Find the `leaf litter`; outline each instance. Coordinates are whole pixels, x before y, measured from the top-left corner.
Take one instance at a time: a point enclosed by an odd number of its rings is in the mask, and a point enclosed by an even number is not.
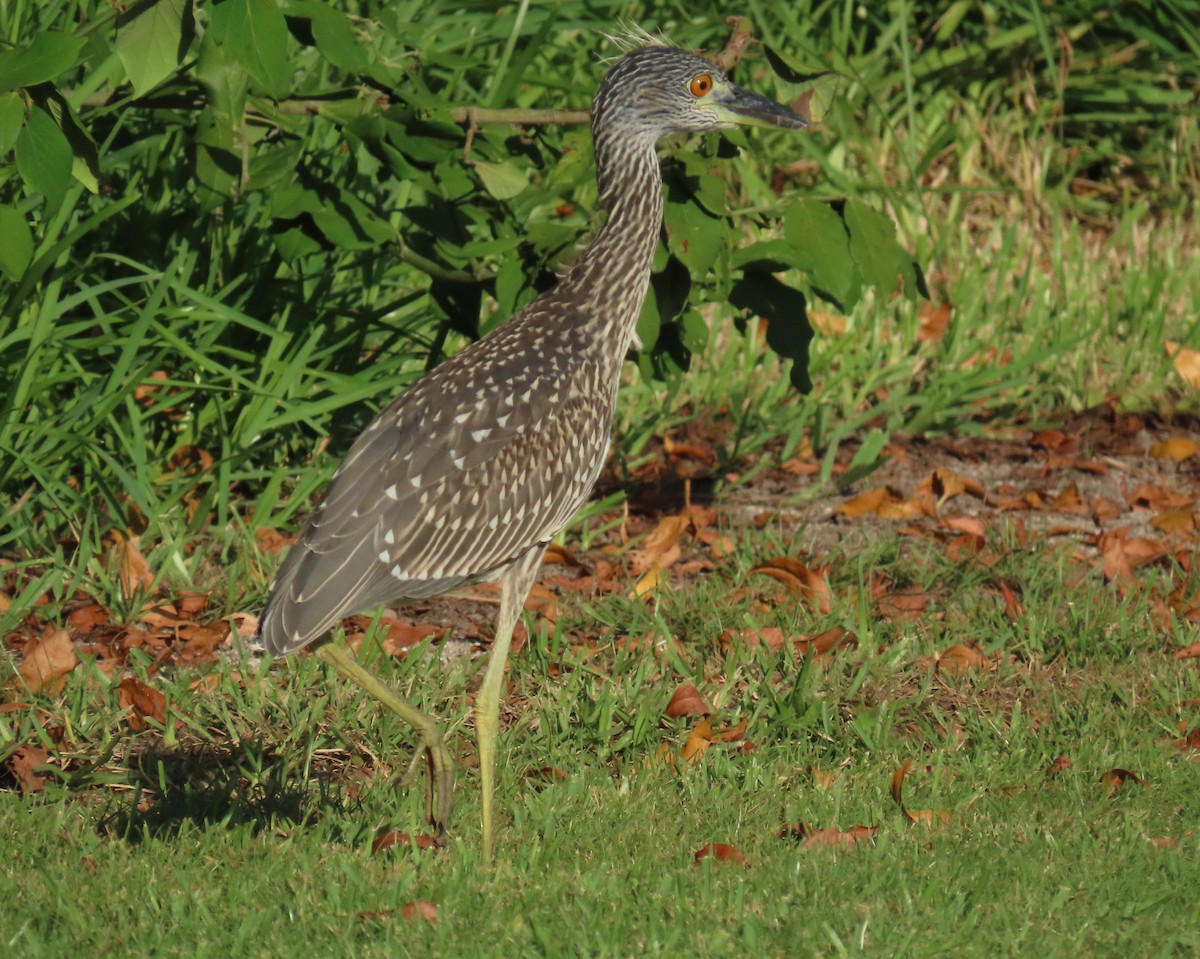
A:
[[[706,638],[656,633],[624,635],[574,617],[563,638],[570,655],[550,666],[551,677],[612,649],[644,650],[661,659],[659,675],[671,692],[665,715],[694,721],[677,755],[682,769],[702,761],[713,743],[753,750],[744,716],[729,724],[676,669],[704,658],[698,641],[735,663],[749,656],[766,663],[786,650],[795,658],[822,661],[861,644],[856,632],[821,619],[839,607],[838,558],[887,529],[942,550],[949,561],[995,569],[1007,550],[1052,546],[1070,550],[1069,577],[1100,577],[1119,596],[1135,594],[1151,603],[1164,631],[1200,624],[1200,569],[1193,573],[1200,491],[1200,430],[1192,420],[1131,416],[1103,406],[1056,428],[1009,429],[989,438],[894,438],[884,450],[889,460],[855,486],[799,508],[785,505],[795,492],[812,485],[821,468],[817,454],[803,442],[794,457],[711,503],[693,502],[690,484],[717,464],[712,437],[663,438],[659,457],[640,468],[646,491],[682,481],[683,503],[646,499],[635,486],[612,535],[552,547],[526,610],[541,629],[555,624],[560,602],[622,594],[653,604],[664,590],[685,588],[690,580],[728,569],[748,526],[803,524],[806,554],[760,557],[730,593],[730,604],[748,604],[751,621]],[[154,681],[158,669],[211,664],[256,630],[252,610],[216,617],[222,604],[202,593],[173,591],[154,574],[153,554],[137,536],[113,534],[110,554],[130,614],[117,614],[98,598],[80,592],[56,617],[34,604],[4,641],[18,667],[8,685],[9,709],[40,709],[36,699],[56,695],[84,661],[109,680],[131,731],[157,737],[174,712],[184,716],[188,703],[168,703]],[[383,653],[393,656],[444,654],[454,643],[475,655],[490,644],[495,595],[485,584],[464,594],[385,612],[375,628]],[[889,573],[870,569],[867,587],[871,616],[927,629],[947,614],[937,588],[893,581]],[[928,662],[953,697],[958,686],[1014,664],[1011,655],[952,641]],[[55,750],[28,741],[9,753],[4,765],[12,784],[25,793],[43,787],[46,770],[62,762]],[[1008,621],[1017,625],[1027,615],[1021,584],[996,575],[982,586]],[[797,837],[806,844],[850,848],[874,836],[877,826],[816,829],[806,825]],[[909,810],[902,799],[907,763],[894,781],[894,796],[909,821],[943,821],[952,811]],[[819,628],[793,631],[761,620],[798,609]],[[0,566],[0,608],[10,607],[23,582]],[[259,529],[254,536],[264,553],[287,547],[291,534]],[[377,620],[360,616],[346,622],[350,644],[356,648]],[[1116,767],[1100,777],[1109,790],[1144,779]],[[1200,640],[1163,651],[1181,664],[1200,657]],[[1176,745],[1181,753],[1195,752],[1200,734],[1188,723]],[[834,478],[845,472],[857,449],[849,441],[834,461]],[[144,674],[130,669],[135,649],[151,658]],[[522,709],[518,690],[504,713],[510,722]],[[1046,777],[1069,770],[1070,760],[1060,756]],[[722,685],[733,678],[707,676]]]

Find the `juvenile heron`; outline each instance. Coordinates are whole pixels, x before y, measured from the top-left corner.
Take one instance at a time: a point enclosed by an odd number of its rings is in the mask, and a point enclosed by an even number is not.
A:
[[[654,144],[667,134],[718,130],[744,125],[801,129],[806,121],[772,101],[735,86],[709,61],[675,48],[650,45],[626,54],[607,72],[593,101],[593,130],[598,182],[607,220],[585,252],[558,283],[500,326],[420,379],[373,420],[353,444],[306,529],[281,565],[260,623],[261,640],[271,655],[287,654],[322,638],[344,617],[390,602],[433,596],[480,580],[499,579],[501,601],[492,653],[474,710],[482,788],[483,857],[492,856],[494,771],[501,687],[512,634],[546,547],[590,495],[606,455],[620,373],[647,290],[663,214],[662,180]],[[450,822],[454,767],[436,722],[392,691],[340,647],[325,643],[316,652],[413,726],[429,768],[428,813],[440,835]]]

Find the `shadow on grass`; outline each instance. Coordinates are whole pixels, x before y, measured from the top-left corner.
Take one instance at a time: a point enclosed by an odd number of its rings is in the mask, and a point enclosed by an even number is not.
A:
[[[341,762],[312,759],[308,768],[301,762],[281,758],[253,741],[235,744],[199,744],[172,748],[151,747],[131,757],[130,776],[134,788],[120,808],[102,818],[97,829],[103,835],[135,843],[152,838],[171,838],[187,824],[230,828],[249,825],[256,835],[265,829],[289,825],[312,826],[330,809],[342,810],[352,776]]]

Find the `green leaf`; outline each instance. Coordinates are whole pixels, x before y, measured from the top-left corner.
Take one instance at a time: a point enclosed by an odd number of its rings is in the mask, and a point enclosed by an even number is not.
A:
[[[6,154],[13,148],[25,120],[25,108],[20,94],[13,92],[0,93],[0,154]]]
[[[21,213],[10,207],[0,205],[0,271],[15,282],[21,278],[32,259],[33,251],[33,240],[31,231],[25,218]]]
[[[368,55],[345,14],[318,0],[303,0],[289,4],[287,15],[309,19],[316,47],[325,58],[336,67],[351,73],[362,72],[369,64]]]
[[[86,38],[73,36],[65,33],[43,32],[35,35],[30,46],[24,49],[6,50],[0,54],[0,90],[11,90],[21,87],[26,87],[51,80],[76,65],[80,52],[86,43]]]
[[[511,199],[521,193],[529,184],[527,171],[510,162],[493,162],[476,160],[473,166],[487,192],[495,198],[502,201]]]
[[[815,200],[805,199],[792,204],[786,211],[784,221],[784,236],[799,258],[798,266],[809,273],[809,281],[815,289],[845,310],[849,310],[857,301],[860,294],[861,281],[850,252],[850,245],[846,227],[836,212],[828,204]]]
[[[190,12],[186,0],[153,0],[147,5],[136,6],[118,20],[115,50],[123,65],[137,97],[144,95],[172,74],[177,68],[187,47],[185,36],[185,12]]]
[[[911,257],[900,247],[896,239],[894,225],[891,220],[857,200],[848,200],[845,209],[845,222],[850,234],[850,251],[865,283],[875,287],[878,298],[885,302],[897,292],[913,300],[919,293],[916,275]]]
[[[231,130],[242,126],[248,83],[248,77],[245,70],[226,47],[219,44],[210,30],[202,41],[195,69],[196,77],[206,92],[210,109],[224,120],[224,125]]]
[[[43,194],[46,198],[48,212],[57,211],[72,177],[73,154],[66,136],[48,113],[39,107],[34,107],[26,124],[19,135],[15,146],[16,166],[31,192]]]
[[[269,95],[276,99],[283,99],[291,90],[293,75],[287,49],[288,32],[284,16],[274,0],[226,0],[226,2],[209,7],[210,27],[217,43],[223,45]]]
[[[667,230],[668,244],[671,253],[693,272],[703,274],[711,268],[723,246],[725,230],[722,220],[709,215],[695,202],[669,202],[665,204],[664,218]]]

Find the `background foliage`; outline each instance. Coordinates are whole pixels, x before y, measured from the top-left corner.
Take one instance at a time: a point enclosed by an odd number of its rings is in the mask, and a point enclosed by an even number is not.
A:
[[[667,32],[678,45],[718,50],[729,33],[717,8],[622,3],[467,4],[150,0],[121,9],[91,0],[15,1],[0,10],[0,484],[0,548],[37,573],[29,594],[69,595],[79,576],[104,577],[98,554],[110,529],[149,534],[164,545],[155,566],[194,578],[189,556],[207,532],[292,523],[372,410],[463,340],[486,330],[547,286],[599,215],[586,125],[550,122],[484,123],[468,138],[466,109],[584,109],[614,45],[599,35],[626,20]],[[1099,217],[1134,198],[1148,216],[1189,205],[1198,173],[1195,125],[1200,38],[1191,4],[959,3],[744,5],[765,46],[751,49],[737,79],[786,101],[829,69],[843,81],[823,130],[807,138],[767,132],[690,142],[669,150],[667,224],[641,334],[640,372],[672,395],[690,358],[728,318],[768,317],[767,344],[794,361],[792,380],[806,385],[811,304],[839,314],[887,307],[896,288],[914,296],[918,276],[892,237],[893,220],[918,264],[934,259],[950,225],[1019,193],[1036,216]],[[1082,333],[1065,325],[1051,345],[1000,372],[987,363],[940,393],[896,363],[840,401],[795,408],[788,440],[832,450],[849,433],[880,424],[867,446],[867,466],[891,429],[945,429],[1003,382],[1015,390],[1034,364],[1059,354]],[[999,110],[1016,123],[992,141],[974,135]]]

